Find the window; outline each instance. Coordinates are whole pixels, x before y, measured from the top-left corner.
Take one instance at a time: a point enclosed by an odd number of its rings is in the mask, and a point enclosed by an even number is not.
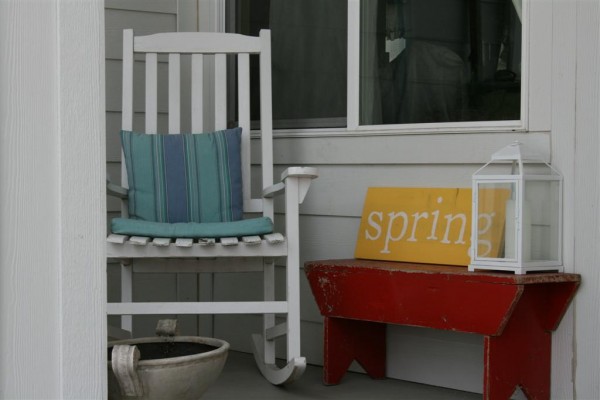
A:
[[[229,3],[227,30],[243,34],[256,35],[263,28],[271,29],[272,45],[272,87],[274,128],[346,127],[347,91],[347,0],[237,0]],[[251,73],[255,74],[253,80],[258,83],[258,60],[254,60],[256,65],[251,65]],[[252,110],[252,120],[258,119],[258,103],[254,101],[256,109]],[[251,91],[255,94],[255,89],[251,86]]]
[[[520,107],[521,25],[512,0],[360,0],[360,125],[474,121],[520,120]]]
[[[521,0],[233,0],[228,3],[228,30],[255,35],[264,27],[272,30],[273,96],[274,128],[346,127],[350,130],[373,127],[401,129],[416,124],[433,124],[445,126],[466,126],[470,123],[481,122],[490,126],[522,127],[522,49]]]

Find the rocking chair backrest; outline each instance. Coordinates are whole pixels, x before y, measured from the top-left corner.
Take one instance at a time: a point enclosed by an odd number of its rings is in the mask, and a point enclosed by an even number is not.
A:
[[[133,95],[134,53],[145,53],[145,134],[157,134],[157,79],[159,54],[168,54],[168,134],[180,133],[181,111],[180,103],[181,73],[180,59],[182,54],[191,54],[191,123],[192,133],[204,132],[203,103],[206,99],[203,92],[208,86],[203,80],[203,66],[211,60],[203,55],[214,55],[214,85],[215,123],[214,130],[222,130],[227,128],[227,73],[226,54],[235,54],[237,59],[238,124],[242,129],[241,152],[244,204],[244,212],[262,212],[264,216],[273,218],[273,208],[272,199],[251,199],[250,116],[250,54],[258,54],[260,61],[260,122],[262,189],[273,185],[271,74],[270,30],[261,30],[259,38],[234,34],[190,32],[164,33],[133,37],[133,30],[124,30],[123,53],[122,130],[133,130]],[[123,186],[127,183],[125,164],[123,162],[122,173]]]

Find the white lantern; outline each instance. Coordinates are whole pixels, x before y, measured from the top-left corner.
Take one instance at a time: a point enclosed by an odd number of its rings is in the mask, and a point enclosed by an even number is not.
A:
[[[523,274],[533,271],[562,271],[562,176],[540,156],[532,152],[518,141],[493,154],[489,162],[473,174],[472,181],[473,195],[471,247],[471,262],[468,271],[481,270],[511,271],[517,274]]]

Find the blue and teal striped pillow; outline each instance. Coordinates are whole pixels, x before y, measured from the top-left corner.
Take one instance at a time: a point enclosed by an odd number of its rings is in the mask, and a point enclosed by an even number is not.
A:
[[[209,133],[193,134],[145,134],[128,131],[121,131],[120,135],[128,175],[129,193],[129,212],[130,218],[148,221],[173,223],[188,222],[228,222],[242,219],[243,204],[240,150],[241,144],[241,127]]]

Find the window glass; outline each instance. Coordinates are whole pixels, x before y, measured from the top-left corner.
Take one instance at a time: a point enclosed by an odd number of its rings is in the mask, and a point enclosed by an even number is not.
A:
[[[228,31],[257,36],[260,29],[267,28],[271,30],[272,46],[272,87],[274,128],[340,127],[346,127],[347,93],[347,0],[236,0],[228,3]],[[252,85],[251,89],[253,97],[251,116],[252,120],[259,120],[258,85],[258,60],[251,60]]]
[[[347,106],[347,46],[349,42],[348,30],[359,30],[357,66],[360,76],[357,83],[359,96],[358,125],[406,124],[481,121],[521,121],[521,0],[360,0],[360,24],[348,26],[348,0],[228,0],[227,5],[227,31],[257,36],[260,29],[267,28],[272,31],[272,78],[274,128],[346,127]],[[258,85],[258,60],[251,60],[252,86],[252,120],[259,120]],[[231,116],[235,115],[235,94],[231,93]]]
[[[475,121],[520,120],[521,90],[521,0],[360,0],[360,80],[359,85],[360,107],[359,124],[364,125]]]

